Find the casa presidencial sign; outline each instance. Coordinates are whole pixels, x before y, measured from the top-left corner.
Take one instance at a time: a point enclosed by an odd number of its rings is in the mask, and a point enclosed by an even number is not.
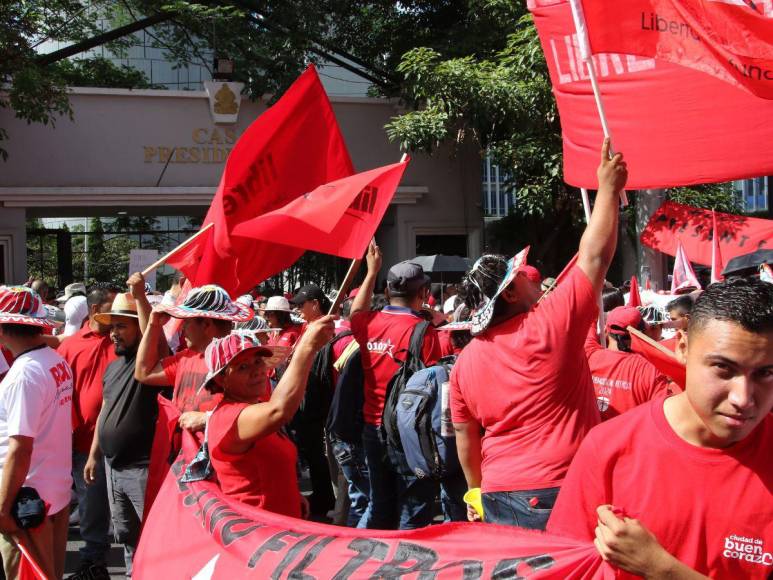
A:
[[[190,142],[183,145],[143,145],[143,157],[145,163],[208,164],[222,164],[226,160],[238,138],[237,130],[232,127],[220,127],[216,125],[232,125],[237,122],[241,103],[241,92],[244,87],[243,83],[215,81],[205,81],[204,85],[208,100],[211,117],[215,126],[211,127],[197,127],[192,129]]]

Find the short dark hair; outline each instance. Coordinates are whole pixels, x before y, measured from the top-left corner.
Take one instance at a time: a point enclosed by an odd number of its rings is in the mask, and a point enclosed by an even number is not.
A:
[[[374,294],[374,295],[371,301],[371,311],[379,311],[389,304],[389,303],[384,294]]]
[[[230,333],[233,328],[233,322],[228,320],[215,319],[211,319],[213,324],[218,331],[222,333]]]
[[[604,312],[608,312],[617,307],[624,306],[625,304],[624,294],[618,288],[604,288],[602,292],[602,300]]]
[[[272,311],[268,310],[270,311],[266,311],[266,314],[272,313],[276,317],[279,324],[282,328],[291,323],[292,319],[290,313],[285,311]]]
[[[11,337],[22,338],[28,338],[40,335],[42,335],[43,329],[41,326],[23,324],[5,323],[1,325],[3,334]]]
[[[710,285],[698,298],[692,308],[687,333],[693,333],[702,329],[709,321],[714,320],[733,322],[750,332],[759,333],[773,332],[773,284],[765,282],[757,278],[731,278],[723,282]]]
[[[122,292],[121,288],[114,284],[106,282],[97,282],[89,288],[89,291],[87,297],[87,306],[98,306],[107,302],[110,301],[110,294],[117,294]]]
[[[668,303],[666,307],[666,311],[670,312],[670,311],[678,309],[684,310],[685,312],[690,313],[694,305],[693,297],[689,295],[682,295]]]
[[[351,307],[354,299],[347,298],[342,302],[341,307],[341,317],[345,319],[349,319],[351,312]]]

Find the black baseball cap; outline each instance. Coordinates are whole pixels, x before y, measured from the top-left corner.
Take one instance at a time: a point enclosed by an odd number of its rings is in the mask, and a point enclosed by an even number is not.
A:
[[[391,295],[397,297],[406,296],[427,285],[430,283],[430,278],[425,274],[421,265],[409,261],[405,261],[392,266],[388,272],[387,277],[387,287]]]
[[[321,288],[313,284],[302,286],[289,301],[292,305],[299,305],[311,300],[318,300],[322,304],[325,302],[326,298]]]

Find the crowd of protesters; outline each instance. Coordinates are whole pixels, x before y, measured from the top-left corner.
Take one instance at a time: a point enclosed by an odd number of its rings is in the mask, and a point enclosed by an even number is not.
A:
[[[180,411],[179,427],[197,435],[202,451],[185,469],[184,478],[216,480],[223,493],[241,502],[289,516],[360,528],[414,529],[442,521],[479,521],[539,530],[594,542],[602,557],[623,572],[652,578],[770,577],[773,557],[773,285],[754,278],[732,279],[660,305],[626,306],[625,289],[611,287],[605,278],[617,246],[619,198],[628,174],[620,153],[610,158],[605,144],[598,173],[598,195],[576,259],[558,279],[545,279],[519,256],[482,255],[458,285],[435,292],[421,266],[408,261],[388,268],[383,294],[376,294],[383,258],[374,242],[367,251],[365,280],[330,314],[330,299],[317,285],[305,285],[290,295],[233,297],[214,283],[163,297],[150,294],[140,273],[130,276],[125,286],[71,284],[58,301],[62,309],[46,307],[56,299],[42,280],[0,289],[0,337],[4,378],[0,386],[0,552],[7,578],[18,577],[21,544],[33,553],[50,578],[62,578],[68,522],[78,522],[83,543],[76,579],[107,579],[106,556],[113,538],[123,546],[128,577],[148,506],[146,494],[160,394]],[[396,395],[424,367],[451,373],[435,393],[441,424],[434,450],[443,468],[430,473],[416,467],[416,444],[407,440],[394,416]],[[680,384],[631,347],[638,334],[658,342],[687,367],[686,383]],[[305,479],[311,493],[300,492]]]

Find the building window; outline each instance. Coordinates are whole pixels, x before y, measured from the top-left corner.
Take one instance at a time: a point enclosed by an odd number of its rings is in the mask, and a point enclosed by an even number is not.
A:
[[[433,255],[437,254],[467,256],[468,252],[468,244],[467,235],[459,235],[440,234],[436,235],[416,235],[416,255]]]
[[[506,186],[507,174],[501,171],[498,165],[493,164],[489,156],[486,156],[483,161],[483,169],[482,173],[483,181],[482,186],[484,215],[487,217],[492,217],[496,218],[503,217],[509,214],[510,210],[514,205],[514,197],[511,188]]]
[[[764,212],[769,210],[768,178],[764,177],[735,181],[734,184],[734,189],[740,201],[745,212],[750,213]]]

